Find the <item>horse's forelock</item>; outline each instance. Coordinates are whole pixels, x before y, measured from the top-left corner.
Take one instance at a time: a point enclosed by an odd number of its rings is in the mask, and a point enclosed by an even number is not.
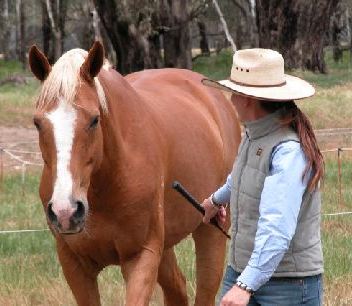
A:
[[[65,103],[73,104],[76,95],[77,89],[81,81],[80,76],[80,69],[88,53],[87,51],[80,49],[74,49],[67,52],[59,58],[53,67],[48,77],[43,84],[37,103],[37,108],[41,109],[56,101],[65,101]],[[108,111],[105,94],[101,84],[97,77],[94,80],[94,81],[99,101],[102,108],[106,114]]]

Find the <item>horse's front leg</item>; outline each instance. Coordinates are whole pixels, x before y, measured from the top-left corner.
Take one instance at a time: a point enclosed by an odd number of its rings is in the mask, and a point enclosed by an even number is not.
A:
[[[153,207],[157,207],[150,221],[147,239],[140,251],[131,258],[122,262],[121,263],[121,270],[126,283],[126,306],[148,306],[154,288],[157,281],[158,269],[162,257],[164,238],[164,228],[163,207],[161,203],[160,197],[158,203]]]
[[[161,257],[158,250],[157,252],[153,247],[149,245],[144,247],[146,248],[134,258],[122,264],[121,267],[124,278],[126,282],[126,306],[145,306],[149,305],[150,299],[157,280],[158,271],[158,267],[160,262]]]
[[[72,291],[76,301],[79,306],[100,306],[100,298],[97,281],[97,277],[100,271],[90,263],[83,264],[85,263],[85,261],[79,260],[77,256],[69,249],[65,242],[61,241],[57,241],[57,249],[59,260],[61,264],[66,280]]]

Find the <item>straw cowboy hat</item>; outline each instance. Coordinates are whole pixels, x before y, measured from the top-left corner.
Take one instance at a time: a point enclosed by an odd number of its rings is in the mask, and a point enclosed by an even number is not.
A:
[[[284,60],[281,54],[276,51],[268,49],[258,49],[248,49],[236,51],[233,57],[233,65],[231,71],[231,75],[229,80],[214,81],[209,79],[203,79],[202,82],[205,85],[218,88],[222,90],[233,92],[248,96],[254,97],[261,100],[271,100],[284,101],[302,99],[314,95],[315,91],[314,87],[307,82],[299,78],[284,73]]]

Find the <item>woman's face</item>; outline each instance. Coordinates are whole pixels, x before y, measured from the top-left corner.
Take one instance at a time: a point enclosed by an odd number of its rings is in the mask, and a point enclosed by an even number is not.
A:
[[[248,113],[248,108],[250,104],[247,97],[233,93],[231,97],[231,101],[232,103],[235,107],[238,114],[239,119],[243,122],[243,121],[247,121]]]

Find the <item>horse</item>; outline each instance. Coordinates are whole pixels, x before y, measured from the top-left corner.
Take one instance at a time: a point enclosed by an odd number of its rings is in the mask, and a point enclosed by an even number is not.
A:
[[[49,227],[55,238],[58,257],[66,280],[78,305],[101,305],[97,281],[98,273],[108,265],[119,265],[126,285],[125,305],[148,305],[155,286],[158,282],[162,288],[165,305],[188,305],[186,281],[178,266],[173,247],[190,234],[194,238],[196,258],[196,290],[195,305],[214,305],[217,291],[222,277],[226,242],[226,237],[217,229],[202,222],[202,216],[177,193],[171,187],[173,180],[181,181],[199,199],[205,198],[224,182],[232,166],[240,140],[240,128],[234,108],[221,92],[201,84],[202,75],[188,70],[178,69],[151,69],[122,76],[110,66],[104,55],[104,47],[96,41],[88,52],[80,49],[73,49],[62,55],[52,67],[45,56],[36,46],[32,46],[29,53],[29,65],[35,77],[41,81],[41,89],[38,96],[33,120],[39,134],[39,144],[44,163],[39,188],[39,193]],[[229,220],[224,227],[229,229]]]

